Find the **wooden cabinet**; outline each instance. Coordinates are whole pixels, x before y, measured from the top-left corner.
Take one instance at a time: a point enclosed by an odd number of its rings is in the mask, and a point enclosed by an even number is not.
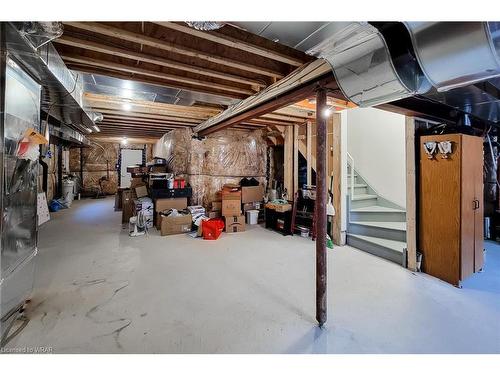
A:
[[[418,223],[419,239],[418,249],[423,253],[422,270],[427,273],[457,286],[466,278],[483,268],[483,141],[481,137],[458,134],[422,136],[420,140],[419,197],[419,219]],[[439,151],[438,142],[451,142],[451,153],[446,157]],[[435,151],[430,158],[425,149],[426,142],[436,142]],[[428,150],[433,148],[433,143],[428,143]]]

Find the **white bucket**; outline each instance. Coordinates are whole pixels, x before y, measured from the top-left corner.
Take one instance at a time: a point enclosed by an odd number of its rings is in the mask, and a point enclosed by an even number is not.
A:
[[[74,198],[74,190],[75,182],[72,180],[63,180],[62,185],[62,196],[68,207],[70,207]]]
[[[246,210],[247,220],[247,224],[252,225],[257,224],[258,222],[258,220],[259,210],[248,210],[247,212]]]

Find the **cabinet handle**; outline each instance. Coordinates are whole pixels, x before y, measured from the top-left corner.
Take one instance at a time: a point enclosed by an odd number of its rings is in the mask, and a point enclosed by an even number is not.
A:
[[[475,199],[473,201],[473,210],[475,210],[479,209],[480,205],[480,204],[479,200]]]

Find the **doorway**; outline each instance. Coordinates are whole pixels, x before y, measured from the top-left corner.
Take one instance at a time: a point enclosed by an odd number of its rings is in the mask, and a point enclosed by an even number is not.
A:
[[[121,149],[120,158],[121,161],[120,166],[120,187],[125,188],[130,187],[131,181],[131,174],[127,172],[127,166],[142,165],[143,161],[143,149]]]

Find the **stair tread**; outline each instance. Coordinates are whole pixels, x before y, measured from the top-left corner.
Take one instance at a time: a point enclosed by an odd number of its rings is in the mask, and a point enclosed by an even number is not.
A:
[[[347,233],[347,237],[348,236],[360,239],[369,242],[373,243],[377,245],[381,246],[403,253],[403,251],[406,247],[407,246],[406,242],[404,242],[375,237],[355,234],[349,233]]]
[[[405,213],[405,211],[403,210],[386,207],[380,206],[366,206],[368,207],[355,208],[351,209],[351,211],[356,212],[388,212]]]
[[[392,222],[372,221],[352,221],[351,224],[355,224],[368,226],[382,228],[392,229],[397,230],[406,231],[406,222]]]
[[[354,195],[351,199],[354,201],[362,200],[373,199],[377,198],[377,195],[367,194],[354,194]]]

